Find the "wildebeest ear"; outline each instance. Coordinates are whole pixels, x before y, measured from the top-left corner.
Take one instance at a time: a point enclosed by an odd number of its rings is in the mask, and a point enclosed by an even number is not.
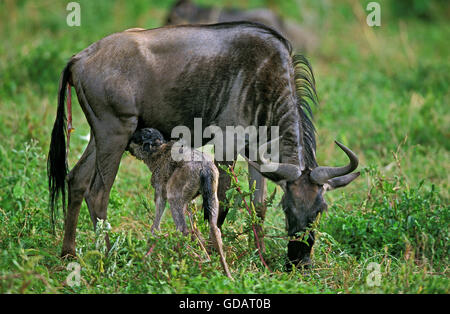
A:
[[[192,4],[192,1],[190,0],[179,0],[178,3],[179,4],[186,4],[187,3]]]
[[[157,139],[152,143],[156,146],[161,146],[164,142],[164,140],[158,139]]]
[[[177,7],[183,5],[192,5],[192,4],[191,0],[178,0],[174,6],[175,7]]]

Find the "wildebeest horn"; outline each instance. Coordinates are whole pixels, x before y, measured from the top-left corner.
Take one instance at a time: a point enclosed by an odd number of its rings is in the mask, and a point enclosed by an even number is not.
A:
[[[282,180],[291,181],[295,180],[300,177],[301,173],[300,167],[292,164],[284,163],[273,163],[271,162],[264,164],[265,166],[272,167],[277,170],[270,172],[262,172],[261,165],[255,162],[250,160],[244,156],[245,160],[265,176],[276,181]]]
[[[297,165],[286,163],[277,163],[269,161],[264,157],[264,153],[259,153],[259,163],[250,160],[244,156],[247,161],[251,165],[266,176],[275,180],[284,180],[291,181],[297,179],[301,174],[301,168]],[[269,142],[262,144],[258,151],[266,152],[269,145],[274,144],[279,141],[281,137],[277,137]],[[264,170],[260,168],[263,166],[267,169],[275,169],[272,171],[261,171]]]
[[[344,187],[355,179],[360,175],[360,172],[355,172],[349,174],[331,179],[326,183],[328,184],[327,191],[333,190],[337,188]]]
[[[348,148],[339,142],[335,141],[336,144],[346,153],[350,160],[349,164],[343,167],[317,167],[312,170],[310,174],[310,177],[312,181],[318,184],[322,184],[329,183],[328,181],[334,178],[336,185],[340,184],[340,186],[344,185],[344,181],[350,180],[345,184],[347,184],[356,177],[352,176],[347,176],[344,178],[338,179],[338,177],[344,176],[350,173],[357,168],[358,164],[358,159],[356,155]]]

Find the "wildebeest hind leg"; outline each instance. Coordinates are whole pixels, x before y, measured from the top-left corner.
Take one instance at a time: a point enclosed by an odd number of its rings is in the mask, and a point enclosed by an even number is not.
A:
[[[94,173],[90,183],[89,189],[85,197],[95,230],[97,225],[98,219],[106,220],[107,216],[107,208],[111,189],[119,168],[120,161],[130,138],[136,129],[138,123],[137,110],[133,102],[134,96],[126,93],[128,90],[121,89],[114,85],[115,80],[105,80],[103,83],[97,80],[91,81],[92,77],[97,77],[97,73],[93,74],[86,70],[83,74],[84,80],[83,82],[77,79],[77,71],[74,69],[73,82],[77,92],[78,99],[95,138],[95,160]],[[109,251],[110,248],[109,239],[106,235],[106,244]]]
[[[106,124],[97,123],[94,132],[96,143],[96,149],[95,172],[90,187],[89,192],[86,198],[95,230],[98,219],[106,220],[107,216],[107,208],[111,189],[118,171],[120,161],[130,138],[137,126],[137,117],[119,120],[110,118]],[[109,239],[107,235],[106,242],[108,250],[110,249]]]
[[[75,246],[76,228],[81,205],[85,194],[88,189],[90,183],[95,169],[95,141],[92,135],[90,141],[81,158],[67,176],[68,188],[68,209],[65,217],[64,238],[62,247],[61,256],[66,256],[68,255],[75,256]]]

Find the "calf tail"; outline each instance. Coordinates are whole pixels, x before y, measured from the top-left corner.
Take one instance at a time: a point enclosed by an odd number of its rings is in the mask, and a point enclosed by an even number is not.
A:
[[[204,215],[204,219],[208,221],[211,217],[212,212],[216,211],[214,197],[215,199],[214,182],[214,175],[210,168],[203,168],[200,173],[200,188],[202,193],[203,203]]]
[[[55,219],[56,215],[55,211],[56,203],[60,194],[62,198],[62,204],[63,212],[65,213],[66,194],[65,187],[66,176],[68,172],[68,168],[66,150],[66,135],[67,133],[65,108],[64,108],[67,84],[68,84],[71,76],[71,67],[74,61],[72,58],[67,64],[62,72],[59,84],[58,99],[58,104],[56,117],[51,135],[51,140],[47,162],[47,167],[48,183],[50,198],[50,217],[52,226],[54,231],[55,225]]]

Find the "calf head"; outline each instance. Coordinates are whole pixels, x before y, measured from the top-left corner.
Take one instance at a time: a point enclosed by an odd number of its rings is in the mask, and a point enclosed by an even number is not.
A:
[[[166,19],[166,25],[172,25],[201,23],[205,23],[216,22],[214,21],[210,21],[209,14],[210,16],[210,10],[211,9],[197,6],[190,0],[178,0],[174,5],[170,11]]]
[[[158,151],[159,147],[166,142],[162,134],[158,130],[151,128],[144,128],[136,131],[131,138],[127,147],[127,150],[134,156],[138,159],[142,160],[149,157],[152,154]]]

